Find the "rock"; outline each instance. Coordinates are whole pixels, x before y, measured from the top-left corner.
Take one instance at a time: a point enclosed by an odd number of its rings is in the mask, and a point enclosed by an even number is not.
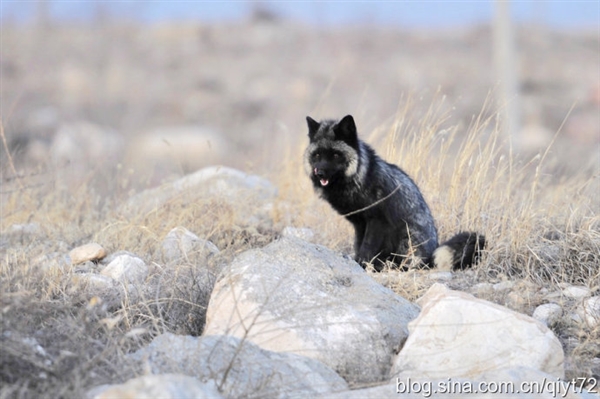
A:
[[[107,253],[105,249],[100,245],[96,243],[90,243],[77,247],[73,249],[69,252],[69,256],[73,265],[75,265],[89,261],[97,261],[105,257]]]
[[[201,262],[206,262],[207,258],[219,253],[219,249],[211,242],[207,240],[203,240],[188,230],[183,227],[176,227],[169,232],[163,241],[161,247],[162,256],[165,263],[179,262],[183,260],[194,263]]]
[[[121,208],[121,212],[129,216],[133,214],[144,214],[165,207],[204,201],[217,204],[226,212],[232,212],[232,221],[228,222],[238,226],[268,226],[272,225],[271,214],[272,203],[277,193],[277,189],[266,179],[230,168],[221,166],[214,166],[205,168],[174,181],[155,188],[146,190],[130,198]]]
[[[214,382],[203,383],[195,378],[183,375],[173,374],[163,374],[161,375],[148,375],[132,379],[122,384],[101,386],[93,389],[88,392],[87,397],[93,399],[113,399],[117,398],[124,399],[154,399],[158,398],[163,399],[217,399],[224,398],[220,394]]]
[[[212,293],[207,313],[206,335],[231,335],[246,339],[266,349],[279,352],[294,353],[320,360],[350,382],[357,383],[380,381],[387,378],[392,358],[402,345],[408,334],[407,323],[418,315],[417,307],[376,282],[354,261],[344,259],[326,248],[296,239],[283,238],[261,249],[247,251],[238,256],[231,265],[224,269]]]
[[[109,277],[121,283],[138,285],[143,283],[148,275],[148,268],[144,261],[138,257],[124,254],[117,257],[108,264],[105,268],[100,271],[101,275]]]
[[[108,308],[112,308],[118,305],[124,296],[125,292],[121,284],[109,277],[95,273],[74,273],[68,276],[69,282],[68,294],[78,296],[83,301],[88,301],[94,297],[99,297],[106,304]]]
[[[551,331],[540,322],[528,316],[515,312],[496,304],[476,298],[468,294],[451,290],[436,282],[418,302],[422,308],[419,317],[409,324],[410,335],[394,362],[391,375],[416,375],[428,378],[445,378],[449,376],[471,378],[481,373],[502,368],[527,367],[540,370],[561,379],[564,375],[564,357],[561,344]]]
[[[154,374],[176,373],[192,376],[202,381],[212,380],[219,386],[223,396],[231,398],[246,397],[252,392],[252,397],[285,398],[295,395],[309,397],[324,393],[349,389],[344,380],[332,370],[318,361],[302,356],[290,353],[278,353],[264,350],[248,341],[229,336],[205,336],[201,337],[181,336],[166,333],[157,337],[147,346],[130,355],[130,359]]]
[[[300,228],[292,227],[288,226],[283,229],[282,233],[282,237],[291,238],[298,238],[307,242],[311,242],[314,237],[314,232],[309,228]]]
[[[562,317],[563,311],[562,307],[560,305],[553,303],[546,303],[538,306],[534,311],[532,317],[537,320],[541,321],[543,323],[547,326],[551,326],[557,323],[560,319]]]
[[[562,290],[562,294],[567,297],[573,299],[582,299],[591,295],[591,291],[588,287],[582,286],[568,286]]]
[[[583,300],[581,304],[578,306],[577,313],[586,324],[592,329],[600,325],[600,296],[595,296]]]

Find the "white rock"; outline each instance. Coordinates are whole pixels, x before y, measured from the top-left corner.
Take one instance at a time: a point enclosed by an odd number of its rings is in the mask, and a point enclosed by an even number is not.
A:
[[[451,290],[440,284],[434,284],[418,302],[422,307],[419,317],[409,324],[410,335],[394,362],[393,375],[402,373],[430,378],[444,378],[450,376],[470,378],[487,371],[503,368],[526,367],[540,370],[557,377],[564,377],[564,356],[561,344],[551,331],[540,322],[528,316],[515,312],[496,304],[476,298],[468,294]]]
[[[296,239],[283,238],[262,249],[247,251],[238,256],[229,267],[225,268],[213,291],[209,304],[205,334],[212,335],[226,334],[244,338],[268,350],[298,354],[322,361],[348,380],[356,383],[378,381],[387,378],[393,354],[397,352],[407,336],[406,324],[418,314],[418,308],[376,282],[356,263],[338,256],[328,249]]]
[[[323,364],[310,358],[289,353],[277,353],[264,350],[249,342],[228,336],[206,336],[200,337],[182,336],[166,333],[157,337],[147,346],[130,355],[130,359],[154,374],[174,373],[192,376],[202,381],[215,381],[221,388],[223,396],[233,398],[248,397],[251,392],[251,397],[285,398],[293,396],[300,397],[311,397],[321,393],[332,392],[349,389],[347,383],[332,370]]]
[[[551,326],[558,322],[562,316],[563,310],[561,306],[555,303],[546,303],[538,306],[534,311],[532,317],[535,319],[540,321],[546,325]]]
[[[90,391],[87,396],[96,399],[134,398],[139,399],[218,399],[223,398],[219,392],[214,382],[203,383],[195,378],[189,376],[174,374],[163,374],[161,375],[147,375],[132,379],[122,384],[116,385],[101,386]]]
[[[139,284],[143,283],[147,276],[149,271],[147,266],[143,260],[134,256],[124,254],[117,257],[108,264],[105,268],[101,270],[100,274],[111,278],[121,283],[128,284]]]
[[[591,295],[591,291],[588,287],[582,286],[568,286],[562,290],[562,294],[567,297],[569,298],[576,299],[582,299]]]
[[[182,260],[187,260],[193,262],[205,262],[211,256],[219,253],[219,249],[210,241],[201,239],[197,236],[188,230],[180,226],[171,230],[166,236],[162,243],[161,248],[162,254],[165,262],[178,262]]]
[[[590,328],[594,328],[600,325],[600,296],[595,296],[583,300],[583,301],[579,306],[577,310],[578,314],[582,319]]]
[[[97,261],[105,257],[107,253],[105,249],[99,244],[95,243],[90,243],[77,247],[73,249],[69,252],[69,256],[73,265],[75,265],[89,261]]]

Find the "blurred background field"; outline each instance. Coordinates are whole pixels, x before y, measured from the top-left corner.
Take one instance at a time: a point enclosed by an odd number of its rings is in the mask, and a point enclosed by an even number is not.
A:
[[[49,353],[61,353],[52,367],[39,363],[15,340],[3,335],[6,350],[0,358],[0,376],[7,385],[0,397],[45,393],[51,397],[79,397],[88,387],[120,378],[111,365],[161,331],[200,334],[204,321],[202,312],[188,324],[172,325],[150,302],[126,303],[93,316],[96,307],[72,292],[71,273],[52,271],[52,258],[63,259],[71,248],[95,240],[110,252],[131,251],[157,269],[163,266],[156,253],[169,230],[181,225],[216,244],[225,263],[245,249],[263,246],[280,236],[284,226],[309,227],[314,233],[313,241],[350,256],[353,235],[349,224],[316,197],[302,168],[302,154],[307,143],[306,114],[318,119],[354,115],[360,133],[384,158],[401,166],[417,181],[430,205],[443,239],[461,229],[475,229],[487,235],[490,245],[477,269],[454,275],[448,285],[530,315],[541,303],[558,302],[565,314],[552,328],[566,350],[566,377],[600,377],[600,324],[584,324],[574,316],[580,303],[562,294],[570,286],[585,286],[590,297],[600,295],[600,4],[582,1],[512,2],[513,54],[509,64],[517,81],[512,96],[502,98],[504,87],[495,54],[498,46],[494,2],[239,2],[61,1],[2,2],[0,84],[2,129],[0,209],[0,278],[3,332],[35,337]],[[188,202],[180,197],[150,211],[123,212],[123,205],[135,195],[210,165],[223,165],[268,178],[279,193],[275,201],[243,198],[235,205],[209,198]],[[421,271],[391,272],[372,275],[410,301],[421,296],[434,281]],[[506,134],[506,110],[517,107],[511,140]],[[263,216],[265,204],[269,210],[268,223],[249,227],[242,221]],[[182,300],[196,304],[195,294],[184,290],[167,304]],[[480,291],[480,284],[510,284],[510,289]],[[115,328],[106,328],[96,319],[121,317]],[[150,333],[130,341],[127,334],[141,328]]]
[[[148,186],[214,163],[266,173],[277,169],[283,159],[283,148],[305,145],[304,117],[326,118],[353,114],[363,135],[392,122],[409,101],[416,120],[427,112],[433,102],[442,99],[445,119],[439,130],[456,126],[463,136],[472,120],[479,115],[487,102],[485,113],[493,114],[506,107],[498,98],[501,82],[494,63],[494,2],[374,3],[180,2],[2,2],[2,118],[8,147],[20,175],[54,170],[83,172],[117,166],[138,188]],[[561,128],[552,153],[560,156],[566,172],[597,166],[600,135],[600,67],[598,5],[587,2],[515,2],[513,6],[515,56],[513,62],[519,89],[509,103],[518,105],[518,124],[515,130],[515,147],[528,156],[544,149]],[[0,155],[3,177],[10,180],[6,148]]]

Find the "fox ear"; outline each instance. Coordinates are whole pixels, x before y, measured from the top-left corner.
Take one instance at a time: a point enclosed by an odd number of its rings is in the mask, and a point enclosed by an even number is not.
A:
[[[336,126],[335,130],[336,138],[344,141],[353,147],[357,146],[358,139],[356,126],[353,118],[351,115],[347,115],[339,121]]]
[[[316,121],[309,116],[307,116],[306,119],[309,130],[309,138],[312,140],[319,129],[320,127],[320,123]]]

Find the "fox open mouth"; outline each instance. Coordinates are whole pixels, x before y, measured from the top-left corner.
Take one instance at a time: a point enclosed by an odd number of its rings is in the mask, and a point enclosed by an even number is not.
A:
[[[322,175],[317,168],[314,168],[313,171],[314,175],[319,178],[320,183],[323,187],[328,185],[329,184],[329,180],[321,177]]]

